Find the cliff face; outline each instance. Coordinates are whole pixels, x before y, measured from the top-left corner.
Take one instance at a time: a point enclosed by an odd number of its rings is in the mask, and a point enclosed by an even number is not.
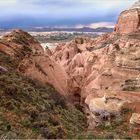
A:
[[[122,113],[123,108],[132,109],[132,112],[140,113],[140,108],[138,107],[140,104],[140,86],[139,79],[140,69],[139,65],[140,63],[139,59],[140,33],[139,31],[133,32],[123,36],[113,33],[101,36],[95,39],[83,38],[78,38],[70,42],[57,47],[52,54],[52,58],[58,62],[65,69],[69,76],[72,82],[68,84],[70,93],[75,97],[80,98],[81,103],[82,105],[84,101],[88,106],[87,111],[89,115],[88,118],[89,128],[94,130],[99,125],[113,125],[110,123],[116,123],[109,120],[115,115],[115,121],[118,121],[118,118],[122,118],[123,114]],[[129,121],[126,126],[129,127]],[[127,121],[131,118],[128,117],[126,121]],[[122,123],[122,126],[127,124]],[[132,115],[130,112],[128,116]],[[82,41],[76,41],[80,39]],[[117,138],[122,136],[118,136]]]
[[[125,34],[135,31],[139,28],[140,24],[140,8],[138,9],[130,9],[123,12],[121,14],[119,18],[116,26],[115,29],[116,32],[121,34]]]
[[[140,1],[136,2],[133,6],[126,10],[121,13],[118,19],[117,24],[114,30],[118,33],[122,34],[126,34],[137,30],[138,28],[139,30],[140,22]]]
[[[55,60],[64,67],[71,79],[73,79],[73,88],[76,87],[81,89],[80,92],[81,96],[87,96],[88,94],[97,93],[101,90],[122,90],[123,87],[121,86],[125,81],[125,80],[134,78],[135,80],[139,74],[139,58],[138,60],[139,55],[139,51],[138,47],[140,44],[139,39],[136,38],[140,35],[139,34],[133,33],[128,36],[128,35],[121,37],[116,34],[104,35],[98,38],[94,39],[90,39],[86,42],[82,43],[84,44],[75,43],[75,40],[60,47],[60,46],[56,48],[56,49],[53,53],[52,58]]]

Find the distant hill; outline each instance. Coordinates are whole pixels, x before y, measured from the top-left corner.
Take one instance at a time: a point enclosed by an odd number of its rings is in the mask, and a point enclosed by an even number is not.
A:
[[[47,31],[45,32],[56,31],[61,31],[76,32],[107,32],[108,33],[113,31],[113,28],[102,27],[98,28],[91,28],[87,27],[79,28],[55,28],[41,27],[43,28],[39,27],[41,28],[31,28],[26,30],[31,31],[35,31],[40,32]]]
[[[102,27],[96,28],[82,27],[84,28],[58,28],[44,27],[32,27],[28,28],[24,28],[25,31],[29,31],[40,32],[46,32],[61,31],[76,32],[103,32],[106,33],[104,32],[108,33],[113,32],[113,28]],[[15,29],[12,28],[1,28],[0,31],[11,31]]]

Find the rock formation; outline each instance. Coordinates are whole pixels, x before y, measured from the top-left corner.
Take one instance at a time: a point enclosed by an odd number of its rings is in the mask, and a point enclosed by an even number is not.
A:
[[[122,34],[126,34],[137,30],[138,28],[139,30],[140,24],[140,1],[139,1],[137,2],[133,5],[133,6],[126,10],[121,13],[118,19],[116,27],[115,26],[115,31],[118,33]]]
[[[0,51],[4,52],[4,53],[8,54],[18,61],[18,68],[19,72],[23,74],[23,75],[39,81],[43,84],[49,83],[50,84],[54,86],[57,90],[63,94],[67,94],[67,74],[63,68],[64,67],[62,67],[54,62],[44,51],[40,44],[39,44],[37,40],[36,40],[31,36],[27,33],[21,30],[16,30],[11,33],[3,37],[0,41]]]
[[[23,138],[25,139],[29,138],[34,139],[63,139],[71,137],[74,138],[80,133],[85,130],[86,126],[86,118],[84,114],[75,107],[67,102],[68,90],[67,85],[68,75],[62,66],[56,63],[53,59],[49,57],[48,51],[44,51],[40,44],[32,36],[25,32],[21,30],[14,30],[14,31],[0,39],[0,95],[1,99],[0,104],[0,139],[19,139]]]
[[[140,129],[140,114],[136,113],[133,113],[131,119],[130,120],[130,124],[131,124],[137,127],[138,125]]]
[[[116,25],[116,32],[108,34],[103,35],[94,39],[90,38],[76,38],[70,42],[63,44],[58,45],[54,51],[53,49],[51,58],[53,59],[64,68],[67,73],[69,77],[68,88],[69,86],[68,92],[76,98],[80,98],[81,104],[86,103],[88,107],[89,120],[89,124],[90,128],[94,128],[99,122],[103,123],[104,121],[99,116],[111,117],[112,111],[116,113],[121,115],[123,104],[127,108],[137,108],[137,112],[136,110],[135,113],[139,112],[140,108],[137,107],[140,102],[140,85],[139,78],[140,70],[139,63],[140,65],[139,52],[140,40],[139,21],[140,13],[139,8],[139,2],[132,7],[121,14]],[[107,98],[103,96],[107,95],[116,94],[117,96]],[[106,102],[108,98],[109,102]],[[98,114],[98,117],[95,115]]]
[[[84,111],[88,114],[88,124],[90,129],[95,129],[99,125],[106,125],[110,126],[114,123],[114,120],[123,119],[125,113],[128,113],[124,121],[124,122],[128,122],[126,127],[129,127],[129,122],[133,125],[138,122],[139,124],[139,119],[140,107],[139,109],[140,101],[140,48],[139,50],[140,42],[140,33],[139,29],[140,21],[140,0],[134,6],[127,10],[121,13],[115,28],[115,32],[109,34],[105,34],[98,37],[97,38],[79,37],[69,42],[61,43],[53,50],[47,49],[47,51],[44,51],[38,42],[32,38],[29,34],[19,30],[13,32],[7,36],[3,37],[0,41],[0,50],[18,60],[18,71],[25,76],[29,77],[38,81],[45,85],[47,83],[53,85],[59,92],[67,97],[71,100],[74,105],[80,105],[84,107]]]

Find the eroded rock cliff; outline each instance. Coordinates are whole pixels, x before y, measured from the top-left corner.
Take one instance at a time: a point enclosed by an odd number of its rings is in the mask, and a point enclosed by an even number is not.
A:
[[[133,6],[126,10],[121,13],[118,19],[116,27],[115,26],[115,31],[118,33],[122,34],[126,34],[137,30],[138,28],[139,30],[140,24],[140,1],[139,1],[137,2],[133,5]]]
[[[59,45],[52,53],[52,58],[58,62],[66,71],[70,78],[72,82],[68,84],[69,88],[69,93],[76,98],[80,97],[79,98],[82,106],[85,102],[88,106],[86,111],[88,115],[89,121],[89,128],[91,129],[96,128],[99,124],[101,125],[105,124],[106,125],[112,126],[112,118],[116,118],[114,120],[118,121],[118,118],[122,118],[123,112],[126,108],[136,113],[140,113],[140,108],[137,106],[140,105],[140,89],[139,78],[140,70],[139,63],[140,65],[139,53],[140,39],[139,41],[140,31],[136,31],[122,36],[114,33],[103,35],[95,39],[80,38],[82,43],[76,42],[77,38],[69,43],[64,44],[60,47]],[[129,123],[128,121],[127,126],[129,129]],[[126,118],[129,120],[130,117]],[[131,112],[128,116],[130,116]]]

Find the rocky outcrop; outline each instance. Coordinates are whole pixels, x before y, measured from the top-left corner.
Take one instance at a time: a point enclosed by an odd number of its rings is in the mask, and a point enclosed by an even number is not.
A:
[[[140,1],[136,2],[133,6],[126,10],[121,13],[119,17],[115,28],[115,32],[122,34],[127,34],[131,32],[136,31],[138,28],[139,30],[140,24]]]
[[[110,91],[106,91],[108,92],[104,93],[104,97],[100,98],[95,98],[90,95],[86,98],[85,103],[88,105],[89,111],[90,112],[88,117],[89,119],[89,129],[94,129],[99,125],[107,124],[110,125],[111,123],[111,121],[112,117],[117,120],[119,117],[120,119],[121,113],[124,107],[126,107],[126,105],[130,102],[126,99],[120,97],[122,96],[115,96],[117,95]],[[90,123],[90,120],[92,120],[92,123]]]
[[[139,50],[140,42],[139,40],[140,32],[138,31],[123,36],[113,33],[101,36],[97,38],[93,39],[89,39],[88,42],[79,43],[79,41],[75,42],[75,40],[57,47],[55,51],[52,52],[52,59],[56,60],[56,62],[62,66],[65,70],[69,76],[70,80],[68,84],[69,90],[70,95],[75,95],[74,88],[79,89],[76,94],[78,94],[80,98],[81,104],[85,102],[85,99],[89,110],[89,126],[92,128],[103,121],[106,121],[99,118],[98,117],[103,115],[111,116],[112,112],[117,115],[121,112],[121,109],[124,103],[128,102],[128,104],[134,103],[133,104],[135,107],[135,101],[140,102],[140,89],[139,78],[140,70],[139,66],[140,62],[139,55]],[[108,100],[107,104],[103,97],[107,92],[113,94],[104,98]],[[98,109],[101,114],[97,116],[96,115]],[[114,93],[118,95],[117,97],[113,97]]]
[[[133,81],[138,77],[139,73],[139,47],[140,43],[138,38],[137,40],[137,35],[133,38],[131,35],[122,37],[114,34],[111,34],[106,37],[106,35],[102,36],[98,38],[89,40],[88,43],[79,44],[75,44],[75,42],[68,43],[56,49],[53,53],[52,58],[64,68],[70,77],[73,81],[73,85],[69,85],[70,89],[73,89],[73,87],[78,87],[82,90],[81,91],[80,95],[86,98],[89,94],[94,94],[98,95],[98,93],[102,96],[100,91],[103,90],[117,90],[115,91],[127,90],[127,80],[131,80]],[[133,86],[134,82],[130,82],[128,86]],[[139,85],[137,81],[137,83],[137,91],[139,91],[138,87]],[[70,57],[65,57],[66,55]]]
[[[19,71],[26,76],[30,77],[41,82],[43,84],[44,84],[48,83],[52,85],[61,93],[65,95],[67,95],[67,81],[68,77],[65,71],[61,66],[57,64],[52,60],[48,57],[50,56],[42,55],[36,55],[38,56],[33,56],[26,58],[20,62],[19,66],[18,67]]]
[[[67,82],[68,76],[63,67],[55,63],[43,49],[36,39],[35,41],[35,39],[32,36],[25,32],[21,30],[14,30],[14,31],[7,35],[3,37],[0,41],[0,51],[1,51],[9,55],[18,62],[18,66],[17,67],[18,71],[24,75],[36,80],[40,81],[41,83],[45,85],[47,83],[51,84],[52,85],[61,93],[65,95],[68,93],[67,86]]]
[[[130,119],[130,124],[136,127],[138,127],[138,125],[140,129],[140,115],[139,113],[133,113]]]
[[[9,44],[9,48],[13,49],[15,52],[20,53],[18,50],[22,51],[20,50],[22,50],[26,52],[27,53],[28,51],[32,51],[33,54],[39,54],[43,53],[43,49],[37,40],[35,39],[29,34],[28,33],[21,30],[17,30],[19,29],[15,30],[9,34],[4,36],[2,39],[2,42],[6,44],[8,46]]]

